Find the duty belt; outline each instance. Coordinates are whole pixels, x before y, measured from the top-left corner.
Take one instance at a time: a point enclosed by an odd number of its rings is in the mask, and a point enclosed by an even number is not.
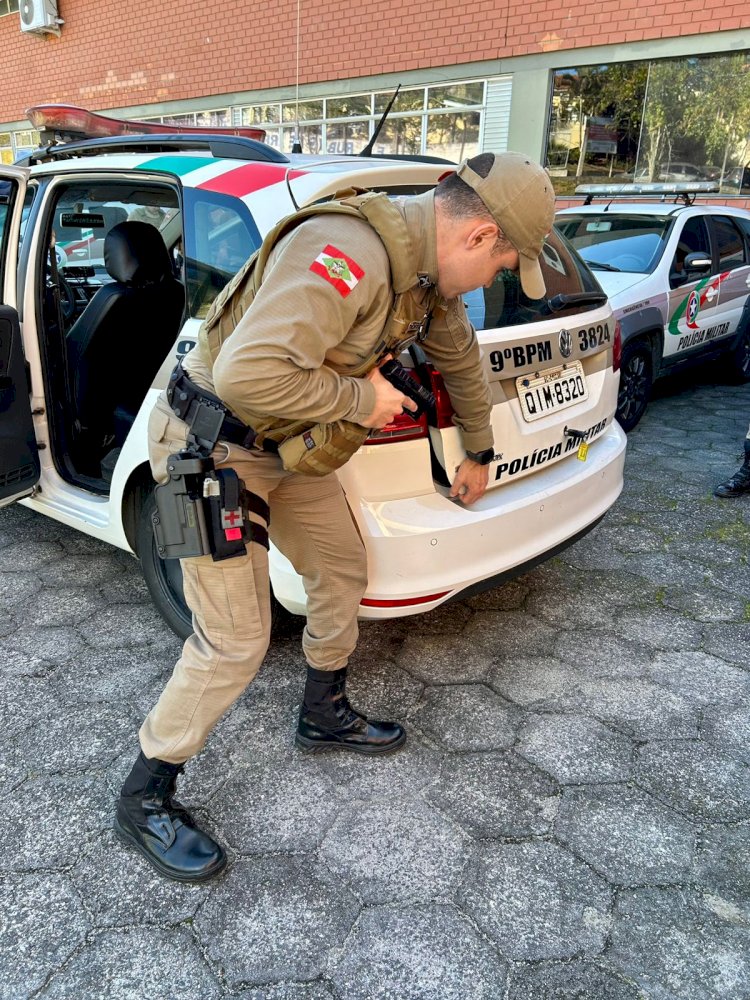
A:
[[[219,439],[251,450],[255,445],[256,433],[254,429],[241,422],[218,397],[203,389],[193,382],[178,363],[171,375],[166,392],[168,402],[173,412],[188,424],[192,435],[198,444],[209,453]],[[278,446],[275,441],[265,439],[262,450],[278,454]]]

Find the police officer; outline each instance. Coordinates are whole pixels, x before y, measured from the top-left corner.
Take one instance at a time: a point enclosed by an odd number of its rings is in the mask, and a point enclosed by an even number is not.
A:
[[[721,498],[729,498],[738,496],[744,493],[750,492],[750,426],[744,442],[744,453],[745,457],[742,466],[726,481],[718,485],[714,491],[714,495]]]
[[[270,596],[265,531],[302,577],[307,595],[307,622],[301,643],[309,668],[295,741],[305,751],[334,747],[367,754],[382,754],[401,747],[407,735],[396,722],[370,720],[351,707],[345,692],[346,663],[357,641],[357,613],[367,580],[365,552],[336,475],[306,475],[285,469],[277,453],[219,438],[212,456],[217,468],[233,469],[258,499],[248,513],[258,541],[248,543],[246,555],[216,562],[209,555],[182,560],[185,596],[193,614],[193,631],[161,696],[140,729],[141,752],[121,791],[114,827],[120,838],[139,850],[160,873],[181,881],[212,878],[227,863],[224,851],[172,797],[182,764],[201,750],[211,729],[257,674],[270,640]],[[252,428],[259,416],[326,423],[343,420],[365,428],[381,428],[414,403],[387,381],[376,366],[363,378],[339,374],[374,349],[393,307],[392,262],[378,233],[366,220],[331,215],[308,218],[272,247],[257,294],[227,336],[213,361],[202,340],[184,363],[191,384],[219,398],[236,420]],[[538,258],[554,218],[554,194],[547,172],[523,155],[486,153],[465,161],[433,191],[396,202],[408,254],[419,278],[414,295],[432,296],[435,306],[423,348],[441,372],[453,404],[467,456],[456,472],[449,494],[468,506],[484,495],[494,448],[490,425],[491,399],[476,337],[460,296],[475,288],[490,285],[503,268],[518,272],[526,295],[540,299],[545,290]],[[162,395],[151,414],[149,429],[150,457],[155,479],[164,481],[167,456],[185,446],[187,428]]]

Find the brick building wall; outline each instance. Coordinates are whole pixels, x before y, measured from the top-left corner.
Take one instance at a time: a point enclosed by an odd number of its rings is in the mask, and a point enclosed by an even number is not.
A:
[[[99,109],[172,101],[295,84],[296,74],[297,0],[279,0],[274,4],[225,0],[220,5],[187,0],[163,0],[158,5],[144,0],[59,0],[59,13],[65,21],[60,37],[21,34],[17,13],[0,18],[0,121],[23,120],[27,106],[44,101],[66,102]],[[299,76],[300,84],[499,59],[592,46],[694,35],[698,53],[701,33],[750,27],[748,3],[729,0],[650,0],[533,0],[529,2],[484,0],[458,7],[452,0],[351,0],[347,5],[328,0],[301,0]]]

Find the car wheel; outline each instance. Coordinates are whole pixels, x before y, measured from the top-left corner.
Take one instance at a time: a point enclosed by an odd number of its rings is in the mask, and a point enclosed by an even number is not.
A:
[[[152,517],[157,507],[153,492],[149,491],[145,495],[140,507],[137,530],[137,552],[149,593],[157,609],[168,625],[180,638],[185,639],[193,633],[191,612],[185,601],[180,563],[178,559],[161,559],[158,554],[153,531]],[[289,613],[271,593],[271,633],[273,637],[285,637],[299,633],[304,625],[305,618]]]
[[[643,415],[650,397],[653,382],[652,369],[652,356],[650,346],[642,341],[623,347],[620,374],[620,379],[616,417],[623,430],[629,431],[635,427]]]
[[[726,363],[727,374],[732,381],[742,383],[750,381],[750,323],[747,323],[738,343],[730,354],[728,355]]]

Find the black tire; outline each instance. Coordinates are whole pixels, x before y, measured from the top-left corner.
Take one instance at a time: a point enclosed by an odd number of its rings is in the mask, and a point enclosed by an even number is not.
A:
[[[156,508],[153,491],[144,494],[139,511],[136,545],[144,577],[151,597],[157,609],[168,625],[180,638],[185,639],[193,633],[191,612],[185,601],[180,563],[178,559],[164,560],[158,556],[152,525],[152,516]],[[271,633],[273,638],[281,638],[299,634],[304,624],[304,618],[290,613],[277,601],[272,592],[271,597]]]
[[[750,323],[746,323],[739,341],[733,350],[728,355],[725,362],[725,370],[730,381],[741,384],[750,381]]]
[[[623,430],[627,432],[633,429],[641,419],[650,398],[653,381],[653,361],[650,345],[642,340],[624,346],[621,361],[620,380],[616,416]]]

